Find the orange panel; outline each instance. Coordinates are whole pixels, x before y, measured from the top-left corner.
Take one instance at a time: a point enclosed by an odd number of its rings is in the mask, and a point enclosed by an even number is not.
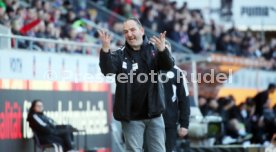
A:
[[[272,108],[275,104],[276,106],[276,90],[274,93],[269,96],[269,97],[272,102],[271,101],[271,106]]]
[[[232,71],[232,72],[236,72],[236,71],[241,69],[241,66],[227,65],[223,65],[219,66],[220,71],[224,72],[229,73],[230,68]]]
[[[68,91],[66,90],[71,90],[72,84],[69,82],[56,82],[57,88],[57,90]]]
[[[30,89],[33,90],[53,90],[53,83],[50,81],[46,81],[32,80],[34,81],[30,81]]]
[[[109,89],[109,84],[105,83],[101,83],[93,82],[94,83],[88,82],[81,82],[77,83],[73,82],[66,82],[52,81],[32,80],[22,80],[0,79],[0,89],[10,89],[29,90],[46,90],[65,91],[71,91],[69,90],[78,91],[108,91]]]

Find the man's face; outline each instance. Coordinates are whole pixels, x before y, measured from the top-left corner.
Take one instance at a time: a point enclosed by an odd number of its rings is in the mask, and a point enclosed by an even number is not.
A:
[[[126,40],[128,44],[132,47],[134,47],[141,46],[143,42],[144,29],[138,25],[135,21],[131,20],[129,20],[125,22],[123,26],[124,34]]]
[[[42,101],[41,103],[40,101],[36,103],[34,110],[36,112],[43,112],[43,106]]]

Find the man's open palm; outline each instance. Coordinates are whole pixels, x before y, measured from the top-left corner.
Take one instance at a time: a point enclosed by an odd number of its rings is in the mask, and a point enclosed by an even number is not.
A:
[[[161,32],[159,37],[155,36],[154,36],[149,40],[152,42],[153,42],[159,51],[164,51],[165,49],[165,42],[166,32],[165,30],[162,34]]]
[[[111,35],[106,32],[107,31],[102,30],[98,30],[99,37],[102,43],[102,50],[107,53],[109,51],[110,47],[111,39]]]

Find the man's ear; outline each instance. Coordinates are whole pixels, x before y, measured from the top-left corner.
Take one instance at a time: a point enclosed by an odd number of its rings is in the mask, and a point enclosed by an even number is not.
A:
[[[145,31],[143,27],[140,28],[144,36],[145,32]]]

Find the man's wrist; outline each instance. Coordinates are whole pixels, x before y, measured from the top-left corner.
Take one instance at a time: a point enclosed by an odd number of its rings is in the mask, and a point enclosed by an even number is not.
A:
[[[166,48],[165,46],[164,48],[160,49],[157,49],[161,52],[164,52]]]
[[[187,129],[188,128],[188,124],[182,123],[180,124],[180,128],[186,128]]]
[[[108,53],[109,52],[109,48],[103,48],[101,49],[104,53]]]

